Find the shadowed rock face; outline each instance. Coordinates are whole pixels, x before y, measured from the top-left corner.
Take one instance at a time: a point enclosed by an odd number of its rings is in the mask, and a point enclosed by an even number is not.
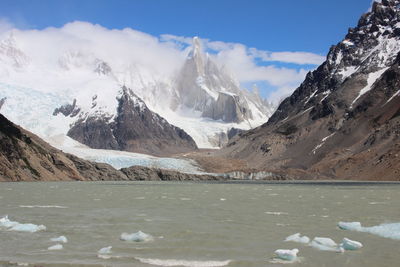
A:
[[[327,56],[327,60],[313,72],[308,73],[303,83],[296,89],[292,95],[284,100],[266,124],[244,133],[232,139],[221,153],[226,156],[248,160],[250,166],[262,169],[272,168],[301,173],[300,178],[322,178],[396,180],[400,179],[399,141],[400,127],[399,111],[400,107],[400,65],[400,0],[385,0],[380,3],[374,3],[371,11],[363,15],[355,28],[350,28],[344,40],[331,48]]]
[[[203,116],[215,119],[216,120],[222,120],[226,122],[239,122],[247,119],[252,117],[250,111],[246,102],[241,101],[240,97],[237,95],[228,94],[223,92],[219,92],[218,95],[217,101],[212,103],[208,109],[203,112]]]
[[[38,181],[69,180],[127,180],[127,177],[107,164],[93,163],[62,152],[52,147],[36,136],[18,127],[0,114],[0,181]]]
[[[118,106],[117,115],[113,118],[99,115],[86,117],[77,121],[69,130],[68,135],[78,141],[92,148],[121,150],[159,155],[171,154],[196,150],[197,147],[193,139],[183,130],[170,124],[159,115],[149,110],[143,101],[136,96],[130,89],[123,87],[120,97],[118,99]]]
[[[6,98],[2,98],[1,100],[0,98],[0,110],[4,104],[6,100]]]

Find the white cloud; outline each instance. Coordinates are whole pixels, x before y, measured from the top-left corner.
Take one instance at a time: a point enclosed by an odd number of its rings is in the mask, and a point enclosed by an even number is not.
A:
[[[292,63],[298,65],[320,65],[325,59],[325,57],[309,52],[271,52],[259,50],[255,48],[249,48],[242,44],[217,41],[212,41],[208,39],[201,39],[203,45],[205,50],[213,52],[212,56],[216,59],[219,64],[225,67],[242,83],[260,82],[269,84],[276,89],[267,93],[269,99],[275,103],[280,102],[282,98],[291,94],[294,90],[304,79],[309,69],[300,68],[278,67],[272,63]],[[191,44],[192,38],[170,35],[164,35],[163,38],[166,41],[171,41],[177,44],[180,43],[182,47],[186,47]],[[257,60],[267,63],[263,65],[257,64]]]
[[[110,64],[112,68],[119,69],[125,68],[134,65],[144,66],[153,71],[159,74],[169,75],[174,71],[181,66],[185,56],[183,52],[175,47],[170,43],[161,42],[157,37],[129,28],[121,29],[123,30],[108,29],[99,25],[86,22],[75,21],[67,24],[60,28],[54,28],[52,27],[41,30],[14,30],[14,35],[17,40],[18,46],[30,56],[32,61],[44,65],[50,65],[57,66],[60,58],[63,54],[70,52],[80,52],[86,55],[93,55],[105,61]]]
[[[259,58],[266,62],[271,61],[281,62],[288,63],[292,63],[301,65],[305,64],[318,65],[322,64],[325,60],[325,57],[317,54],[306,52],[271,52],[261,51],[254,48],[250,48],[249,51],[254,57]]]
[[[60,28],[51,27],[41,30],[12,30],[19,47],[29,55],[31,60],[39,64],[48,66],[51,68],[58,67],[60,56],[71,51],[78,52],[88,55],[94,55],[110,64],[112,68],[121,70],[132,65],[142,65],[155,73],[165,75],[171,75],[181,67],[190,47],[192,41],[192,37],[177,36],[169,34],[165,34],[158,37],[129,28],[121,29],[108,29],[99,25],[86,22],[76,21],[67,24]],[[276,89],[271,95],[271,100],[277,101],[283,96],[288,94],[301,83],[307,72],[304,68],[296,67],[280,67],[273,64],[275,62],[292,63],[300,65],[307,64],[319,64],[324,60],[322,56],[306,52],[270,52],[249,48],[243,44],[201,39],[204,49],[211,52],[211,56],[222,66],[228,69],[241,83],[256,82],[266,83]],[[13,29],[13,25],[4,19],[0,19],[0,33]],[[268,64],[256,64],[261,60]]]
[[[245,46],[237,44],[232,49],[220,51],[216,56],[218,61],[229,67],[229,68],[238,79],[241,82],[265,81],[274,86],[280,86],[297,85],[303,80],[307,71],[302,69],[299,70],[281,67],[272,66],[259,66],[256,64],[252,55],[248,54]]]

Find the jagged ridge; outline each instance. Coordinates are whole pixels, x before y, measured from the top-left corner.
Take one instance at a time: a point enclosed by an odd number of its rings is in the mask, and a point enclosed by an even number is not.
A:
[[[331,48],[326,61],[313,72],[308,73],[305,80],[294,93],[283,101],[267,123],[256,129],[251,130],[232,140],[223,153],[232,157],[246,159],[253,167],[283,169],[299,173],[299,177],[306,178],[377,179],[385,179],[396,180],[400,178],[400,164],[398,159],[400,130],[398,117],[400,105],[399,90],[400,12],[398,0],[387,0],[380,3],[375,2],[370,12],[363,15],[355,28],[350,28],[344,40]]]

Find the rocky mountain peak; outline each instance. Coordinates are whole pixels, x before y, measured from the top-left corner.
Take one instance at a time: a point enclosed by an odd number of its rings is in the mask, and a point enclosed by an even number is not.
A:
[[[202,116],[216,120],[221,120],[225,122],[233,122],[238,123],[252,119],[267,116],[263,107],[264,103],[260,97],[250,92],[240,89],[240,85],[232,77],[223,67],[218,66],[211,56],[205,54],[201,45],[201,41],[198,37],[194,37],[192,50],[189,54],[185,63],[176,79],[175,87],[177,88],[179,101],[176,101],[182,105],[200,112]],[[254,107],[255,110],[251,110],[250,106]]]
[[[66,105],[56,109],[55,114],[61,113],[67,116],[71,116],[76,109],[79,113],[78,119],[72,126],[68,132],[68,136],[92,148],[121,150],[158,155],[177,153],[191,151],[197,149],[195,142],[185,131],[168,123],[165,119],[150,110],[142,100],[128,87],[122,86],[118,96],[115,101],[117,101],[117,113],[111,117],[106,113],[86,113],[78,109],[76,101],[71,105]],[[96,95],[92,98],[95,104],[97,97]]]
[[[330,48],[326,61],[314,71],[307,74],[306,78],[290,97],[283,101],[267,123],[272,124],[311,108],[314,119],[331,114],[334,110],[333,106],[327,102],[340,102],[341,109],[352,109],[354,105],[365,92],[369,90],[372,85],[382,74],[388,68],[393,65],[400,50],[400,0],[387,0],[380,2],[374,2],[370,11],[362,15],[356,27],[350,29],[343,40]],[[344,91],[341,95],[341,100],[337,100],[337,94],[332,94],[349,82],[351,77],[359,81],[349,89]]]
[[[307,74],[305,80],[292,94],[281,103],[276,111],[264,126],[249,131],[231,140],[224,151],[228,156],[248,160],[250,165],[257,168],[268,166],[279,166],[278,168],[295,170],[304,177],[321,177],[321,173],[329,178],[352,179],[399,179],[399,161],[393,156],[400,151],[400,68],[400,0],[383,0],[373,3],[370,11],[362,15],[356,27],[350,29],[343,40],[330,48],[326,61],[315,70]]]

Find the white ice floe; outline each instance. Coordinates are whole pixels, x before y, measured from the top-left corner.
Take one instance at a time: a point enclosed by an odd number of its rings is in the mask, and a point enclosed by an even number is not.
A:
[[[301,236],[300,232],[295,234],[291,235],[286,238],[285,241],[288,242],[288,241],[300,243],[307,244],[310,242],[310,238],[306,236]]]
[[[46,230],[46,226],[42,225],[37,225],[29,223],[25,224],[18,224],[8,229],[11,231],[15,231],[28,232],[32,233],[44,230]]]
[[[6,216],[0,219],[0,227],[9,228],[10,228],[20,223],[17,222],[15,221],[10,221],[8,217],[8,215],[6,215]]]
[[[63,245],[61,244],[58,244],[48,247],[48,250],[62,250],[63,249]]]
[[[289,250],[285,249],[279,249],[274,252],[276,256],[280,259],[287,261],[295,261],[297,258],[297,253],[300,251],[296,248],[294,249]]]
[[[363,227],[360,222],[339,222],[338,225],[339,228],[345,230],[349,230],[353,231],[364,232],[374,234],[383,237],[398,240],[400,240],[400,223],[386,223],[374,226],[368,227]]]
[[[68,241],[68,239],[64,236],[58,236],[60,237],[51,238],[50,241],[55,242],[67,243]]]
[[[157,266],[172,267],[170,266],[197,267],[217,267],[224,266],[228,265],[231,261],[232,260],[216,261],[195,261],[189,260],[167,259],[154,259],[138,258],[134,258],[136,259],[143,263],[149,264]]]
[[[99,254],[110,254],[111,252],[112,246],[107,246],[109,247],[104,247],[99,250],[98,253]]]
[[[325,251],[334,251],[339,252],[341,251],[338,245],[335,241],[330,238],[322,237],[316,237],[311,241],[310,246],[312,246],[314,248]]]
[[[130,234],[126,233],[122,233],[120,237],[121,240],[126,241],[142,242],[151,241],[153,240],[153,238],[152,236],[141,231],[138,231],[138,232]]]
[[[342,242],[339,246],[345,250],[357,250],[363,247],[362,243],[361,243],[357,241],[351,240],[347,238],[343,238]]]
[[[31,232],[31,233],[43,230],[46,230],[46,226],[42,225],[37,225],[29,223],[23,224],[20,223],[16,221],[10,221],[7,215],[6,216],[0,219],[0,227],[6,228],[7,229],[11,231]]]
[[[111,253],[112,246],[108,246],[108,247],[101,248],[98,252],[98,258],[105,259],[111,259],[111,256],[108,254],[112,254]]]
[[[339,222],[338,225],[339,228],[343,230],[348,230],[359,231],[362,227],[360,222]]]

